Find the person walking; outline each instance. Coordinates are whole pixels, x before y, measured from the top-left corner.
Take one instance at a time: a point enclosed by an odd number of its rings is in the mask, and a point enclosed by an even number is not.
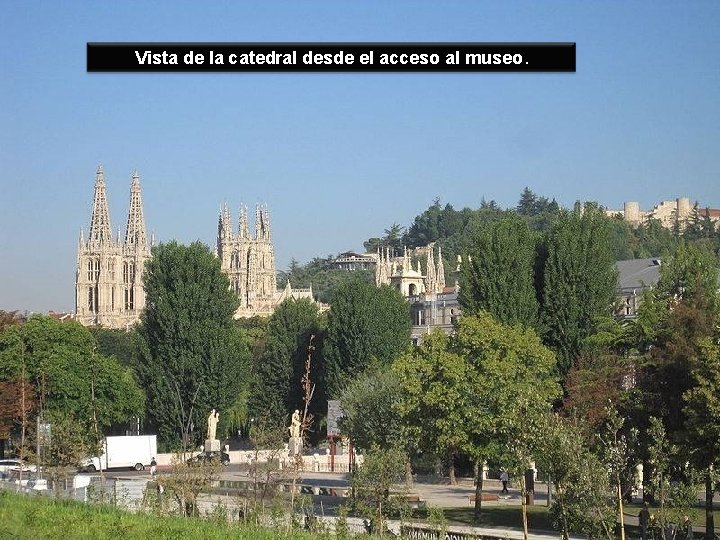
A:
[[[503,470],[500,475],[500,479],[503,485],[501,493],[503,494],[507,494],[509,493],[507,487],[509,479],[509,475],[508,475],[507,471]]]
[[[150,465],[150,473],[152,478],[154,479],[156,475],[156,469],[157,465],[156,458],[154,457],[153,456]]]

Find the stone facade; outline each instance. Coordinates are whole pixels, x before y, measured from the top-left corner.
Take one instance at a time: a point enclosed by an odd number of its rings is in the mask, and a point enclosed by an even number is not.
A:
[[[272,243],[270,217],[267,207],[256,206],[254,235],[250,234],[246,207],[241,207],[237,232],[233,232],[230,212],[226,204],[221,209],[218,223],[217,246],[217,255],[220,259],[222,271],[227,274],[230,281],[230,288],[240,297],[240,305],[235,317],[249,317],[257,315],[269,315],[274,311],[277,282],[274,251]]]
[[[339,254],[331,263],[334,269],[350,271],[363,270],[371,270],[375,268],[377,262],[377,258],[376,254],[370,253],[361,254],[351,251],[347,251]]]
[[[624,202],[623,210],[605,210],[608,216],[620,216],[634,227],[651,219],[658,219],[664,227],[670,229],[674,228],[676,223],[681,230],[685,229],[693,216],[695,206],[697,207],[698,218],[702,218],[707,215],[714,224],[720,221],[720,209],[700,208],[698,204],[692,205],[688,197],[681,197],[674,200],[661,201],[648,211],[641,210],[637,201]]]
[[[148,240],[144,218],[139,175],[135,172],[132,176],[130,202],[124,239],[119,234],[113,239],[103,168],[97,167],[94,198],[88,239],[81,228],[78,250],[76,277],[76,312],[74,316],[82,325],[127,329],[138,321],[147,300],[142,282],[145,263],[151,256],[151,244]],[[271,315],[277,305],[287,299],[309,299],[314,302],[312,288],[294,290],[288,282],[282,290],[277,289],[275,261],[268,208],[260,206],[256,207],[254,236],[250,234],[246,207],[241,208],[237,232],[233,231],[229,209],[224,204],[219,215],[216,253],[221,263],[221,269],[228,276],[231,288],[240,298],[240,306],[235,314],[235,318]]]
[[[426,273],[423,273],[420,260],[414,268],[409,251],[405,249],[402,257],[391,257],[389,249],[379,250],[377,255],[376,286],[389,285],[400,291],[410,304],[412,326],[411,333],[412,341],[416,344],[421,342],[423,336],[435,329],[441,329],[447,333],[451,333],[460,313],[457,290],[457,284],[453,287],[446,287],[445,271],[441,248],[438,248],[437,261],[435,261],[434,246],[430,245],[414,249],[414,256],[426,256]]]
[[[415,268],[413,266],[410,253],[406,247],[402,257],[392,257],[388,248],[378,250],[375,271],[375,281],[377,286],[389,285],[397,289],[404,297],[412,297],[426,293],[442,293],[445,287],[445,272],[441,249],[438,247],[438,260],[435,264],[434,253],[434,247],[432,245],[415,249],[415,255],[425,255],[427,259],[427,274],[423,274],[419,259]]]
[[[150,258],[150,246],[147,236],[143,212],[140,180],[137,171],[132,176],[129,208],[124,239],[120,239],[120,230],[113,239],[103,168],[99,166],[96,172],[95,189],[89,234],[86,240],[82,228],[78,245],[76,277],[76,320],[89,327],[95,325],[113,328],[127,328],[137,322],[145,304],[145,293],[142,284],[142,277],[145,262]]]
[[[219,217],[217,241],[217,255],[221,262],[221,270],[229,276],[231,290],[237,294],[240,300],[240,306],[235,314],[236,318],[271,315],[277,305],[290,298],[297,300],[303,298],[313,300],[312,288],[304,289],[292,289],[289,281],[283,290],[277,290],[277,278],[269,210],[264,206],[257,205],[255,213],[255,222],[254,235],[249,230],[247,207],[241,206],[237,231],[233,232],[232,219],[227,205],[222,206]]]

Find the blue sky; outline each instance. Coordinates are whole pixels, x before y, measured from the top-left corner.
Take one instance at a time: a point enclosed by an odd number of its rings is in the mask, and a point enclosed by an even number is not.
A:
[[[141,173],[146,221],[159,240],[214,242],[218,208],[226,200],[236,216],[240,203],[266,202],[271,210],[278,269],[286,268],[292,257],[302,262],[348,249],[361,249],[363,239],[379,234],[394,221],[406,226],[437,197],[458,207],[478,207],[483,197],[514,207],[524,186],[569,206],[578,198],[620,208],[624,200],[637,200],[643,210],[662,200],[683,196],[720,208],[720,2],[446,1],[232,2],[2,2],[0,11],[5,22],[0,56],[0,309],[73,310],[77,233],[89,224],[95,168],[101,162],[105,168],[113,229],[125,226],[132,170]],[[576,74],[93,74],[85,72],[85,44],[90,41],[398,41],[577,41]]]

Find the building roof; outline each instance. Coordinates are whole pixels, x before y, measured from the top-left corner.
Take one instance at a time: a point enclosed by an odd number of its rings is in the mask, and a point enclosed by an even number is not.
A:
[[[620,261],[616,261],[616,267],[618,271],[618,289],[635,289],[655,286],[659,279],[661,262],[659,258],[647,258],[645,259],[636,259]]]
[[[708,216],[712,219],[720,219],[720,209],[706,208],[700,208],[702,209],[698,209],[698,211],[699,215],[703,217],[707,215]]]

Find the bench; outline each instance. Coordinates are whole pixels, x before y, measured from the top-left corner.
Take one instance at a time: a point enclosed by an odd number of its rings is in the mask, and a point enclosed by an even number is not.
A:
[[[426,507],[426,501],[421,499],[419,495],[413,494],[405,495],[405,502],[413,509],[420,509]]]
[[[491,493],[481,492],[481,502],[493,502],[499,500],[499,496],[495,493]],[[470,506],[474,505],[476,501],[476,494],[472,494],[468,496]]]

